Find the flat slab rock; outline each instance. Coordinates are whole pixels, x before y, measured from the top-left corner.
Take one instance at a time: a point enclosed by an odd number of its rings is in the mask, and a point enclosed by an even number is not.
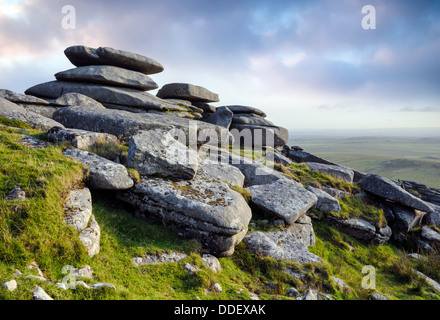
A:
[[[244,238],[244,242],[246,243],[248,250],[256,254],[260,254],[265,257],[270,257],[276,260],[287,259],[302,264],[320,262],[321,258],[309,251],[305,245],[297,241],[291,233],[287,231],[277,231],[269,233],[255,232],[248,235]]]
[[[237,105],[229,105],[225,107],[229,108],[234,114],[252,114],[257,115],[264,118],[267,116],[265,112],[257,108],[249,106]]]
[[[16,120],[24,122],[31,126],[32,128],[44,130],[48,130],[54,126],[58,126],[63,127],[63,125],[56,121],[25,109],[25,108],[0,97],[0,116],[2,116],[12,120]]]
[[[307,186],[307,190],[313,193],[317,196],[318,200],[314,206],[317,209],[323,212],[328,212],[332,211],[338,213],[341,211],[341,208],[338,200],[330,195],[326,192],[318,188],[315,188],[311,186]]]
[[[66,93],[61,96],[53,101],[53,104],[60,106],[66,107],[67,106],[80,106],[98,108],[105,109],[105,108],[102,104],[88,96],[79,93],[73,92],[69,92],[71,93]]]
[[[48,139],[53,142],[61,142],[66,141],[70,142],[73,146],[79,149],[85,149],[99,142],[102,143],[117,143],[117,137],[113,135],[105,133],[95,132],[77,129],[67,129],[59,127],[52,127],[48,132]]]
[[[149,109],[169,111],[185,111],[185,108],[169,103],[147,92],[137,90],[128,88],[117,87],[106,85],[81,82],[63,81],[51,81],[36,85],[26,90],[25,93],[41,97],[56,99],[67,93],[78,93],[89,97],[103,104],[108,103],[116,105],[135,107],[145,109]]]
[[[84,189],[71,190],[66,200],[64,208],[65,218],[65,222],[69,225],[73,226],[76,230],[81,231],[85,229],[88,225],[92,214],[92,200],[90,190],[87,188],[82,188]]]
[[[158,87],[157,83],[153,81],[150,77],[142,73],[117,67],[104,65],[93,66],[85,66],[71,69],[56,73],[55,78],[61,81],[75,81],[108,85],[135,89],[145,91],[157,89]]]
[[[157,97],[165,99],[180,99],[192,101],[207,102],[218,102],[219,100],[218,94],[214,93],[203,87],[191,84],[185,83],[170,83],[163,86],[157,93]]]
[[[252,195],[252,204],[266,213],[268,213],[283,219],[287,224],[291,225],[299,218],[305,214],[318,200],[316,196],[311,192],[307,190],[300,184],[290,180],[284,179],[280,179],[271,184],[261,185],[257,185],[246,188]]]
[[[144,74],[153,74],[161,72],[164,70],[163,66],[155,60],[139,54],[107,47],[92,48],[81,45],[77,45],[66,48],[64,52],[69,61],[76,66],[103,65],[109,65],[140,72]]]
[[[148,254],[142,257],[136,257],[132,259],[133,264],[138,267],[143,265],[150,264],[170,263],[174,263],[179,261],[187,257],[187,255],[183,253],[177,252],[172,252],[170,253],[152,254]]]
[[[233,253],[235,245],[239,243],[246,234],[248,224],[251,218],[251,211],[246,202],[240,194],[230,189],[225,183],[196,176],[193,180],[176,182],[159,179],[144,179],[129,190],[118,194],[119,199],[129,203],[136,208],[140,216],[148,217],[152,215],[161,220],[163,224],[175,230],[183,237],[196,238],[216,256],[227,256]]]
[[[360,185],[361,188],[378,196],[386,199],[391,200],[406,206],[412,208],[429,213],[433,211],[432,207],[422,200],[414,196],[402,188],[392,181],[384,177],[372,174],[368,174],[361,180]]]
[[[276,126],[270,121],[269,121],[258,115],[252,114],[238,113],[234,113],[234,115],[232,119],[232,123],[237,124],[255,125],[262,126]]]
[[[189,145],[190,139],[194,138],[194,144],[203,143],[210,141],[223,144],[228,144],[233,138],[227,129],[204,122],[174,117],[170,117],[165,114],[152,114],[150,113],[138,114],[126,111],[97,108],[79,107],[69,107],[60,109],[54,113],[54,119],[62,123],[69,128],[74,128],[97,132],[103,132],[112,134],[123,140],[128,141],[130,137],[140,130],[152,130],[156,129],[173,130],[177,131],[179,137],[182,136],[188,139],[186,145]]]
[[[130,188],[133,186],[133,181],[128,174],[127,170],[123,165],[115,163],[111,161],[92,153],[74,148],[70,148],[63,152],[63,154],[76,160],[89,168],[89,175],[87,179],[87,184],[92,188],[106,190],[122,190]]]
[[[24,94],[5,89],[0,89],[0,97],[1,97],[14,103],[23,104],[28,104],[45,105],[49,105],[49,101],[40,98],[29,95]]]
[[[217,179],[222,181],[226,183],[231,186],[235,185],[243,188],[245,178],[239,169],[231,165],[208,159],[203,159],[199,164],[197,171],[198,174],[205,177],[209,179]]]

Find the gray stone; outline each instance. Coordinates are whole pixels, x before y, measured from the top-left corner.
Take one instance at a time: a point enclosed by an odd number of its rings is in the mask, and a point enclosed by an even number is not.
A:
[[[276,126],[272,122],[267,120],[260,116],[253,114],[246,114],[234,113],[232,120],[232,123],[237,124],[251,125],[264,126]]]
[[[340,190],[333,188],[331,188],[323,186],[322,189],[324,191],[327,193],[331,196],[335,198],[341,199],[345,197],[350,197],[351,195],[350,193]]]
[[[37,286],[33,292],[33,300],[53,300],[41,287]]]
[[[281,164],[285,166],[288,166],[292,164],[293,162],[288,158],[276,152],[275,152],[270,151],[266,152],[264,160],[267,161],[276,163]]]
[[[17,141],[18,143],[31,149],[40,149],[48,147],[50,144],[50,143],[44,140],[41,140],[34,137],[22,134],[21,137],[21,139]]]
[[[314,246],[316,242],[314,230],[311,221],[310,217],[303,215],[291,225],[286,229],[293,235],[294,239],[306,246]]]
[[[87,251],[89,256],[92,257],[99,253],[100,249],[100,239],[101,231],[100,227],[96,221],[93,214],[92,213],[90,221],[89,226],[80,233],[79,238],[85,247]]]
[[[329,175],[347,182],[352,183],[353,181],[354,172],[351,170],[345,167],[338,166],[318,163],[310,162],[306,162],[306,165],[313,171],[317,171],[323,174]]]
[[[193,106],[203,110],[204,116],[215,112],[217,108],[216,107],[205,102],[191,101],[193,102],[191,102]]]
[[[372,300],[389,300],[383,295],[381,295],[377,293],[374,293],[370,294],[369,298]]]
[[[314,194],[306,190],[302,185],[291,180],[284,179],[280,179],[271,184],[261,185],[257,185],[246,188],[252,195],[252,204],[265,212],[273,215],[284,220],[289,225],[293,224],[296,220],[307,212],[318,200]]]
[[[215,256],[207,254],[204,254],[201,259],[202,259],[203,264],[208,268],[210,269],[215,273],[221,273],[222,269],[220,262]]]
[[[200,121],[196,121],[163,115],[146,113],[142,114],[136,114],[126,111],[95,108],[79,107],[70,107],[61,109],[54,113],[54,118],[61,122],[67,127],[80,129],[97,132],[103,132],[113,134],[125,142],[139,130],[152,130],[156,129],[173,130],[178,137],[183,136],[187,141],[186,145],[190,144],[192,138],[194,138],[194,144],[202,144],[212,140],[213,142],[228,145],[233,138],[227,129]],[[178,140],[182,142],[183,138]]]
[[[140,131],[129,140],[129,147],[127,161],[127,166],[136,169],[141,176],[148,176],[159,175],[179,179],[192,179],[197,172],[198,162],[198,153],[179,142],[167,131],[156,129],[158,130]]]
[[[93,66],[85,66],[71,69],[55,74],[55,78],[60,81],[76,81],[90,83],[101,84],[135,89],[145,91],[157,89],[158,85],[148,76],[142,73],[108,65],[97,65]]]
[[[123,165],[115,163],[92,153],[74,148],[70,148],[63,152],[64,155],[71,157],[81,163],[89,169],[89,175],[87,179],[87,182],[90,187],[95,189],[112,190],[121,190],[131,188],[133,185],[133,181],[128,174],[127,170]]]
[[[36,279],[40,281],[46,282],[49,280],[45,278],[46,277],[32,275],[28,275],[24,278],[31,278]]]
[[[80,106],[94,108],[98,108],[105,109],[105,107],[99,102],[85,95],[78,93],[74,92],[70,92],[62,95],[54,101],[54,104],[59,105],[64,107],[69,106]]]
[[[174,252],[168,253],[164,253],[152,255],[153,254],[148,254],[142,257],[136,257],[132,259],[133,264],[136,266],[140,266],[148,264],[169,263],[175,263],[187,257],[187,255],[183,253],[172,251]]]
[[[360,185],[362,189],[372,193],[382,198],[394,201],[401,204],[411,208],[426,212],[433,212],[432,208],[424,201],[414,196],[399,186],[389,179],[372,174],[368,174],[361,180]]]
[[[328,193],[320,189],[312,187],[313,186],[309,186],[308,185],[307,190],[315,194],[318,199],[318,200],[314,206],[317,209],[323,212],[331,212],[339,213],[341,210],[341,208],[338,200],[329,195]]]
[[[91,289],[99,289],[104,288],[114,290],[116,290],[116,288],[113,284],[105,283],[96,283],[90,286]]]
[[[53,119],[53,113],[62,107],[56,106],[37,105],[29,104],[18,104],[21,106],[27,111],[35,113],[47,118]]]
[[[18,186],[14,186],[14,188],[6,195],[5,200],[8,201],[25,201],[26,199],[26,193]]]
[[[257,115],[264,118],[265,117],[267,116],[265,112],[257,108],[248,106],[236,105],[228,105],[230,106],[225,106],[227,107],[235,114],[252,114]]]
[[[326,218],[327,223],[334,228],[340,231],[348,234],[356,238],[363,240],[369,241],[373,239],[376,234],[376,230],[375,226],[368,222],[362,219],[353,219],[353,218],[345,220],[334,218],[336,217],[328,216]]]
[[[157,93],[157,97],[165,99],[169,99],[171,98],[176,99],[180,99],[192,101],[205,102],[218,102],[219,98],[218,94],[212,92],[203,87],[191,84],[185,83],[170,83],[163,86]]]
[[[216,180],[208,179],[196,175],[193,180],[176,182],[159,179],[144,179],[128,191],[119,193],[118,198],[133,205],[141,217],[147,217],[151,215],[160,219],[164,225],[176,230],[179,235],[189,238],[197,238],[205,248],[209,249],[211,253],[217,256],[227,256],[233,253],[235,245],[241,241],[247,232],[247,227],[251,217],[251,211],[246,202],[240,194],[232,190],[224,183]]]
[[[35,261],[32,261],[27,267],[28,270],[32,270],[36,272],[37,272],[37,273],[40,277],[44,277],[44,275],[42,271],[40,269],[38,265]]]
[[[169,103],[151,94],[146,92],[128,88],[117,87],[105,85],[80,82],[55,81],[48,82],[36,85],[26,90],[26,94],[32,94],[39,97],[51,98],[56,99],[67,93],[78,93],[89,97],[103,104],[108,103],[118,105],[149,109],[169,111],[185,111],[185,108]]]
[[[248,187],[256,185],[270,184],[280,179],[286,179],[286,176],[280,172],[275,170],[274,169],[252,160],[243,157],[237,156],[230,154],[222,154],[220,161],[227,161],[233,166],[239,169],[245,177],[244,186]]]
[[[17,289],[17,284],[16,280],[10,280],[8,281],[4,283],[3,282],[3,287],[4,287],[9,291],[11,292]]]
[[[73,147],[80,149],[86,149],[91,146],[97,143],[117,143],[117,137],[113,135],[105,133],[95,132],[77,129],[66,129],[59,127],[52,127],[48,132],[48,139],[53,142],[60,142],[67,141],[71,143]]]
[[[299,163],[304,162],[310,162],[326,164],[333,165],[337,165],[337,164],[324,159],[307,152],[303,151],[302,149],[300,150],[296,148],[293,147],[286,152],[285,152],[287,157],[288,157],[295,162]]]
[[[348,293],[351,293],[352,291],[348,286],[342,279],[332,276],[332,277],[335,282],[340,288],[343,292],[344,291]]]
[[[24,104],[45,105],[49,105],[49,102],[43,99],[29,95],[18,93],[10,90],[4,89],[0,89],[0,97],[17,104]]]
[[[117,50],[109,47],[100,47],[96,49],[80,45],[67,47],[64,52],[69,61],[76,66],[101,65],[109,65],[140,72],[144,74],[153,74],[161,72],[164,70],[163,66],[158,62],[150,58],[137,54],[121,50]]]
[[[434,242],[440,242],[440,233],[431,228],[427,226],[423,226],[421,230],[420,234],[422,238],[428,241]]]
[[[229,128],[231,124],[233,113],[226,107],[218,107],[215,112],[203,117],[203,121],[217,125],[229,129]]]
[[[399,232],[407,233],[413,229],[419,226],[425,213],[411,208],[393,203],[386,203],[386,205],[391,211],[394,219],[390,222],[393,229],[396,233]]]
[[[284,294],[288,297],[299,297],[302,295],[294,288],[292,287]]]
[[[195,266],[192,265],[188,263],[186,263],[184,267],[190,275],[195,273],[201,271],[200,269]]]
[[[198,174],[205,177],[209,179],[217,179],[222,181],[226,183],[230,186],[235,185],[239,187],[243,187],[245,178],[241,171],[237,168],[231,165],[208,159],[205,159],[200,162],[197,170]]]
[[[283,146],[288,142],[289,134],[288,130],[284,128],[276,126],[261,126],[251,125],[237,124],[231,123],[230,130],[237,144],[241,144],[247,146],[268,146],[272,147]]]
[[[436,291],[439,293],[440,293],[440,284],[431,278],[420,272],[416,270],[413,270],[417,275],[425,279],[428,284]]]
[[[87,227],[92,213],[92,202],[90,190],[87,188],[82,189],[71,190],[66,200],[64,208],[65,217],[65,221],[68,225],[73,226],[76,230],[81,231]]]
[[[85,278],[89,278],[89,279],[93,278],[93,271],[89,265],[87,265],[84,267],[79,269],[75,269],[74,273],[73,271],[73,276],[76,277]]]
[[[318,297],[317,293],[314,290],[310,289],[305,293],[305,294],[301,300],[319,300]]]
[[[285,259],[293,261],[301,264],[318,262],[322,261],[319,257],[309,252],[306,246],[294,239],[291,233],[287,231],[277,231],[269,233],[254,232],[246,236],[244,240],[249,250],[257,255],[259,254],[265,257],[270,257],[276,260]]]
[[[41,115],[27,110],[23,107],[13,103],[5,99],[0,97],[0,115],[9,119],[21,121],[26,123],[34,129],[47,130],[55,126],[63,127],[63,125],[57,122],[52,119],[45,117]]]

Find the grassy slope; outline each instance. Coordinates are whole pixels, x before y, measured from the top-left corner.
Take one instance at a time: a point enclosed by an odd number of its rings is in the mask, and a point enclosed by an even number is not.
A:
[[[423,183],[433,187],[440,188],[440,139],[430,138],[411,138],[377,137],[341,138],[331,137],[327,138],[311,137],[301,137],[291,142],[302,147],[307,151],[315,154],[334,162],[352,167],[358,170],[370,173],[375,173],[393,179],[400,179],[411,180]]]
[[[0,236],[0,283],[10,280],[17,267],[24,275],[15,278],[18,283],[18,289],[11,292],[0,286],[0,299],[31,299],[33,290],[37,284],[55,299],[249,299],[249,291],[257,293],[263,299],[281,298],[289,299],[282,294],[292,286],[303,294],[309,287],[315,287],[339,299],[364,299],[370,293],[360,288],[362,265],[369,264],[376,266],[378,271],[377,291],[397,299],[425,299],[438,298],[438,295],[427,295],[433,291],[409,272],[398,271],[412,263],[404,259],[399,250],[390,245],[379,247],[366,245],[336,231],[317,221],[314,225],[317,236],[317,245],[310,250],[322,257],[324,262],[315,265],[307,264],[302,266],[286,261],[277,262],[272,259],[257,257],[246,250],[244,243],[240,243],[232,257],[220,259],[223,270],[220,274],[215,274],[203,266],[200,257],[200,246],[194,240],[183,240],[167,229],[135,218],[129,209],[94,193],[93,213],[101,227],[101,251],[95,258],[89,258],[78,239],[76,231],[63,222],[63,211],[62,198],[84,175],[80,165],[62,156],[63,144],[40,150],[31,150],[18,144],[20,131],[0,128]],[[89,264],[94,272],[94,279],[82,279],[88,283],[106,282],[116,285],[116,291],[107,289],[89,290],[77,286],[75,290],[63,290],[50,283],[24,277],[35,272],[25,269],[31,261],[36,261],[47,278],[55,282],[62,280],[65,275],[60,271],[65,264],[80,267]],[[136,267],[132,264],[131,258],[148,253],[163,252],[173,250],[186,252],[190,255],[179,263]],[[19,185],[29,196],[24,203],[8,203],[2,199],[14,185]],[[342,278],[354,291],[350,294],[340,291],[332,279],[332,275]],[[190,275],[182,268],[187,261],[201,268],[201,272]],[[300,280],[281,271],[287,267],[306,276]],[[204,293],[216,282],[220,283],[224,293]],[[278,282],[278,289],[270,290],[263,285],[267,282]],[[269,230],[268,226],[258,222],[251,230]],[[430,275],[439,281],[438,269],[434,263]],[[312,177],[305,167],[300,169],[309,181]],[[329,179],[325,179],[319,183],[329,183]]]

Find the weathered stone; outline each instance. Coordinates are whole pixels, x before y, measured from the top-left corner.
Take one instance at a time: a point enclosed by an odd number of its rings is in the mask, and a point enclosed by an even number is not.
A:
[[[21,137],[21,139],[17,141],[18,143],[31,149],[40,149],[48,147],[50,144],[50,143],[44,140],[41,140],[34,137],[22,134]]]
[[[33,292],[33,300],[53,300],[41,287],[37,286]]]
[[[44,277],[44,274],[43,273],[36,262],[34,261],[32,261],[27,267],[28,270],[32,270],[36,272],[37,272],[37,273],[40,277]],[[46,280],[45,278],[44,282]]]
[[[17,284],[16,280],[10,280],[8,281],[4,283],[3,282],[3,287],[4,287],[9,291],[11,292],[17,289]]]
[[[136,266],[141,266],[147,264],[169,263],[175,263],[187,257],[187,255],[183,253],[172,251],[174,252],[168,253],[155,254],[155,255],[148,254],[142,257],[136,257],[132,259],[133,264]]]
[[[222,181],[226,183],[230,186],[237,185],[235,186],[243,187],[245,178],[239,169],[231,165],[208,159],[204,159],[204,160],[200,162],[197,171],[198,174],[205,177],[209,179],[217,179]]]
[[[334,228],[340,231],[348,234],[356,238],[363,240],[369,241],[373,239],[376,234],[376,230],[375,226],[368,222],[362,219],[353,219],[353,218],[345,220],[334,218],[336,217],[328,216],[326,218],[327,223]]]
[[[58,126],[63,127],[63,125],[57,122],[52,119],[48,118],[36,113],[27,110],[23,107],[13,103],[5,99],[0,97],[0,115],[9,119],[21,121],[26,123],[33,128],[38,129],[44,130],[48,130],[54,126]]]
[[[74,148],[64,151],[64,155],[71,157],[81,163],[89,169],[89,175],[87,179],[87,182],[90,187],[95,189],[112,190],[121,190],[131,188],[133,185],[133,181],[128,174],[127,170],[123,165],[115,163],[92,153]]]
[[[335,198],[341,199],[345,197],[349,197],[352,195],[348,192],[347,192],[333,188],[329,188],[329,187],[322,186],[322,190],[329,194],[331,196]]]
[[[179,142],[170,135],[169,131],[156,129],[158,130],[140,131],[129,140],[129,148],[127,160],[127,166],[136,169],[142,177],[144,175],[148,176],[159,175],[179,179],[192,179],[197,172],[198,162],[198,153]]]
[[[421,183],[416,182],[412,181],[404,180],[405,181],[400,181],[401,186],[406,190],[410,192],[417,197],[431,204],[436,205],[438,209],[436,210],[440,211],[440,189],[432,188],[434,187],[429,187]]]
[[[418,226],[421,222],[424,215],[424,212],[419,211],[411,208],[393,203],[387,202],[386,207],[392,212],[393,218],[390,222],[393,230],[396,232],[400,232],[407,233]]]
[[[287,297],[300,297],[301,295],[295,288],[291,287],[285,294]]]
[[[372,293],[371,295],[370,293],[369,299],[372,300],[389,300],[386,297],[386,296],[378,294],[379,293]]]
[[[62,106],[80,106],[94,108],[98,108],[105,109],[105,107],[99,102],[93,99],[88,96],[78,93],[74,92],[70,92],[62,95],[54,101],[54,104]]]
[[[177,137],[184,137],[177,139],[182,143],[186,138],[186,145],[207,143],[209,140],[213,143],[224,144],[228,145],[233,138],[227,129],[200,121],[196,121],[163,115],[146,113],[142,114],[135,114],[127,111],[80,107],[70,107],[61,109],[54,113],[54,118],[63,123],[67,127],[80,129],[97,132],[103,132],[112,134],[116,136],[120,139],[126,141],[140,130],[152,130],[156,129],[171,130],[175,133]],[[191,139],[194,139],[193,143]]]
[[[335,283],[339,286],[341,290],[347,292],[347,293],[351,293],[352,291],[348,286],[342,279],[332,276],[333,279]]]
[[[81,231],[87,227],[92,213],[92,202],[90,190],[87,188],[70,191],[65,203],[64,209],[65,217],[65,221],[68,225],[73,226],[76,230]]]
[[[203,117],[203,121],[217,125],[229,129],[231,122],[233,114],[227,107],[218,107],[215,112]]]
[[[163,66],[156,61],[150,58],[137,54],[121,50],[117,50],[112,48],[106,47],[92,48],[80,45],[68,47],[64,52],[66,56],[70,61],[70,62],[76,66],[101,65],[109,65],[140,72],[144,74],[153,74],[161,72],[164,70]]]
[[[230,127],[231,134],[233,135],[235,140],[237,144],[242,144],[246,146],[266,146],[275,147],[284,145],[288,142],[289,134],[288,130],[284,128],[276,126],[260,126],[252,125],[236,124],[232,123]]]
[[[216,107],[205,102],[193,101],[192,100],[192,105],[198,108],[203,110],[204,116],[215,112],[217,108]]]
[[[264,160],[267,161],[276,163],[281,164],[285,166],[288,166],[292,164],[292,161],[288,158],[276,152],[275,152],[270,151],[266,152]]]
[[[265,117],[267,116],[265,112],[257,108],[248,106],[236,105],[229,105],[225,107],[227,107],[235,114],[252,114],[257,115],[264,118]]]
[[[261,185],[257,185],[246,188],[252,195],[251,204],[264,212],[271,214],[282,219],[289,225],[293,224],[296,220],[307,212],[318,200],[314,194],[308,191],[300,184],[290,180],[284,179],[280,179],[271,184]]]
[[[53,113],[62,107],[56,106],[39,105],[27,104],[17,104],[22,107],[27,111],[35,113],[48,118],[53,119]]]
[[[294,239],[306,246],[314,246],[316,242],[313,226],[311,222],[311,218],[306,215],[303,215],[292,224],[286,229],[293,235]]]
[[[292,148],[286,151],[285,150],[285,155],[295,162],[299,163],[304,162],[310,162],[326,164],[333,165],[337,165],[337,164],[324,159],[304,151],[301,149],[300,151],[298,148],[292,147]]]
[[[187,100],[191,101],[208,102],[218,102],[219,100],[218,94],[212,92],[203,87],[191,84],[185,83],[170,83],[163,86],[157,93],[157,97],[165,99],[170,99],[170,98]]]
[[[254,232],[246,236],[244,240],[249,250],[254,253],[262,255],[264,257],[268,256],[276,260],[284,259],[291,260],[298,263],[312,263],[322,261],[319,257],[309,252],[306,246],[294,239],[294,238],[290,232],[279,231],[268,233]]]
[[[306,162],[306,164],[310,169],[310,170],[319,172],[323,174],[329,175],[347,182],[352,183],[353,181],[354,172],[351,170],[345,167],[338,166],[318,163],[310,162]]]
[[[26,199],[26,193],[18,186],[14,186],[14,188],[6,195],[5,200],[8,201],[25,201]]]
[[[423,226],[420,233],[421,237],[426,240],[429,241],[434,242],[432,241],[439,242],[440,242],[440,233],[431,228],[427,226]]]
[[[202,270],[197,267],[188,263],[186,263],[184,267],[190,275],[198,272]]]
[[[92,213],[90,221],[89,226],[80,233],[79,238],[85,247],[87,251],[89,256],[92,257],[99,253],[100,249],[100,239],[101,231],[100,227],[96,221],[93,214]]]
[[[45,105],[49,105],[49,102],[43,99],[29,95],[19,93],[11,91],[11,90],[4,89],[0,89],[0,97],[17,104],[24,104]]]
[[[161,220],[163,224],[177,231],[180,236],[199,239],[204,247],[208,248],[213,255],[220,256],[227,256],[233,253],[235,245],[241,241],[247,232],[247,227],[251,217],[251,211],[243,197],[238,192],[232,191],[225,183],[214,180],[208,180],[196,175],[193,180],[176,182],[159,179],[144,179],[128,191],[119,193],[118,198],[133,205],[141,216],[153,215]]]
[[[59,127],[52,127],[48,132],[48,139],[53,142],[59,142],[68,141],[76,148],[82,149],[86,149],[91,146],[97,143],[117,143],[117,137],[113,135],[105,133],[95,132],[77,129],[66,129]]]
[[[90,286],[91,289],[99,289],[104,288],[114,290],[116,290],[116,288],[113,284],[105,283],[96,283]]]
[[[317,293],[314,290],[310,289],[305,293],[305,294],[301,300],[319,300]]]
[[[56,79],[62,81],[76,81],[90,83],[101,84],[135,89],[145,91],[157,89],[158,85],[148,76],[142,73],[108,65],[97,65],[93,66],[85,66],[71,69],[54,74]]]
[[[400,187],[392,181],[386,178],[376,175],[372,174],[368,174],[361,180],[360,185],[362,189],[372,193],[382,198],[394,201],[401,204],[411,208],[426,212],[433,212],[432,208],[424,201],[414,196],[405,190]]]
[[[221,273],[222,269],[220,262],[215,256],[207,254],[204,254],[201,259],[202,259],[203,264],[208,268],[210,269],[215,273]]]
[[[74,277],[87,278],[93,278],[93,271],[89,265],[87,265],[84,267],[79,269],[75,269],[74,273],[73,271],[73,275]]]
[[[328,193],[320,189],[312,187],[313,186],[309,186],[308,185],[307,190],[313,193],[317,196],[318,200],[314,206],[317,209],[323,212],[328,212],[332,211],[338,213],[341,211],[341,208],[338,200],[329,195]]]
[[[184,111],[184,108],[167,102],[151,94],[146,92],[128,88],[117,87],[105,85],[79,82],[57,81],[48,82],[36,85],[26,90],[26,94],[32,94],[39,97],[51,98],[56,99],[67,93],[78,93],[89,97],[103,104],[108,103],[118,105],[134,107],[146,109],[151,109],[169,111]]]
[[[232,120],[232,123],[237,124],[251,125],[262,126],[276,126],[271,121],[267,120],[260,116],[253,114],[248,114],[234,113]]]

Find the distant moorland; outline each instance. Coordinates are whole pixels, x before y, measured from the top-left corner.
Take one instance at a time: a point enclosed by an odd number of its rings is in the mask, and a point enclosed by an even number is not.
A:
[[[393,179],[410,180],[419,182],[427,185],[431,187],[440,188],[440,137],[407,137],[385,136],[360,136],[356,137],[340,136],[329,136],[313,134],[294,134],[291,141],[289,141],[289,145],[298,145],[308,152],[315,154],[333,162],[351,167],[358,170],[368,173],[375,173]]]

